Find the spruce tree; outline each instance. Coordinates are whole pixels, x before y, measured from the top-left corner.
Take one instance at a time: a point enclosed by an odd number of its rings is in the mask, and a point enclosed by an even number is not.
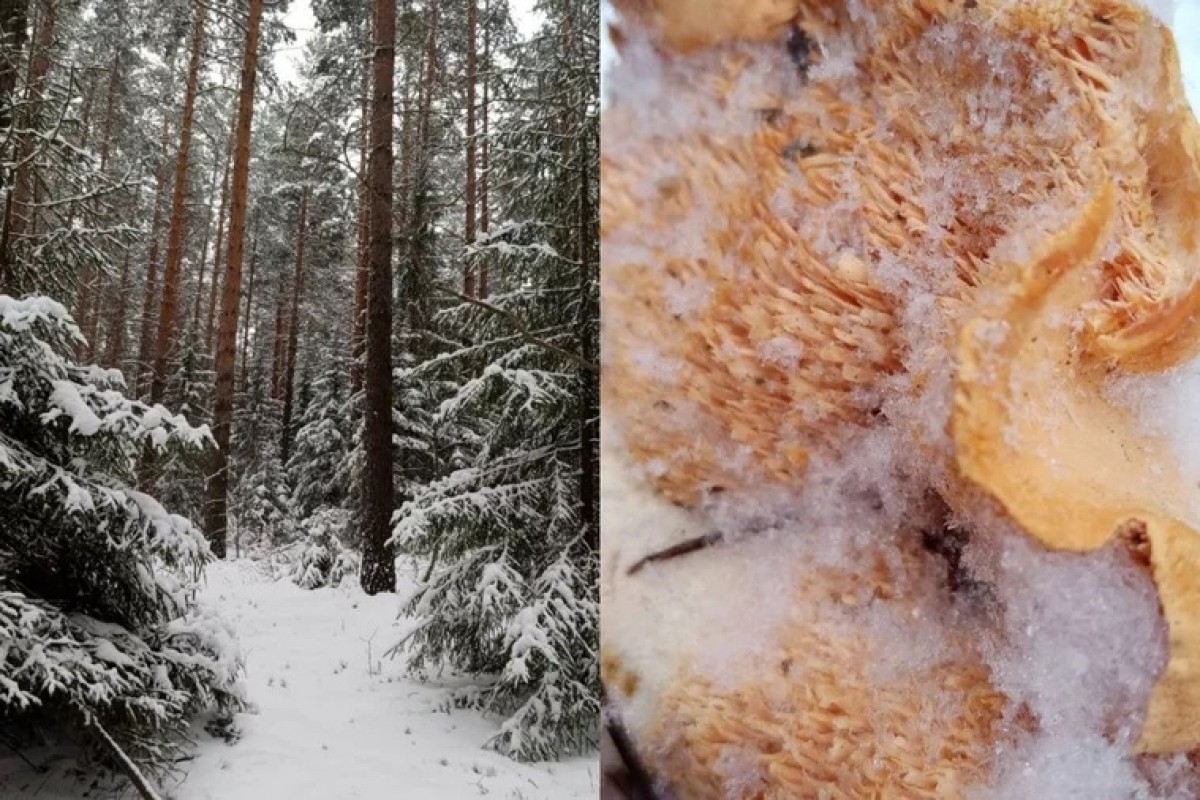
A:
[[[341,507],[345,504],[348,493],[344,463],[349,456],[351,433],[349,421],[345,414],[347,395],[346,369],[342,363],[332,361],[323,375],[312,383],[312,394],[303,411],[293,453],[287,465],[293,507],[300,517],[307,516],[323,508]]]
[[[440,286],[463,301],[442,310],[433,320],[443,340],[458,343],[404,374],[432,386],[437,379],[457,379],[454,391],[439,404],[432,422],[446,475],[421,487],[397,512],[394,539],[400,551],[420,558],[427,566],[405,609],[421,626],[410,640],[411,663],[416,669],[448,668],[485,678],[480,687],[459,694],[460,701],[506,717],[491,746],[522,759],[539,759],[586,751],[595,745],[599,710],[597,469],[598,229],[596,173],[598,169],[598,98],[595,5],[577,0],[540,3],[545,20],[541,34],[506,53],[514,63],[504,114],[497,113],[490,162],[499,201],[489,235],[466,243],[453,278],[460,278],[467,263],[489,277],[486,300]]]
[[[212,552],[194,524],[133,487],[136,466],[145,447],[166,461],[212,447],[207,426],[193,427],[181,416],[125,397],[121,373],[76,363],[72,356],[83,337],[63,306],[40,295],[20,300],[0,294],[0,505],[6,514],[0,530],[0,736],[11,744],[78,742],[112,754],[107,737],[145,767],[164,772],[182,755],[190,720],[206,710],[228,715],[242,706],[236,687],[240,658],[230,628],[194,604],[195,587]]]

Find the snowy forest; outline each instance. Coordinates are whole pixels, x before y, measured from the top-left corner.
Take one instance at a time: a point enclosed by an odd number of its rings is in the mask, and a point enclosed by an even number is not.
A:
[[[176,797],[552,797],[594,796],[598,715],[599,9],[593,0],[0,0],[0,797]]]

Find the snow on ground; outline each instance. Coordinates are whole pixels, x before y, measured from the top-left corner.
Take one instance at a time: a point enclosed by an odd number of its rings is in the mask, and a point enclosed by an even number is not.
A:
[[[397,622],[398,595],[365,596],[358,588],[303,590],[286,580],[272,580],[261,563],[245,559],[211,565],[203,601],[216,605],[237,628],[246,660],[245,689],[254,708],[236,719],[242,738],[232,745],[201,732],[198,756],[186,765],[187,777],[162,789],[173,800],[348,800],[372,798],[535,800],[571,800],[598,796],[598,760],[589,758],[534,765],[518,763],[481,747],[496,730],[496,723],[475,712],[445,709],[448,684],[422,683],[405,675],[403,659],[384,659],[383,652],[401,637],[406,622]],[[0,779],[0,798],[33,796],[49,800],[85,797],[86,784],[58,776],[50,781],[27,772]],[[0,751],[0,776],[17,765]]]

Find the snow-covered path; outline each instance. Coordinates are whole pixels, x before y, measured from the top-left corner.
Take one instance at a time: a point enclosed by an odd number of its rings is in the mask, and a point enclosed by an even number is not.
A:
[[[232,746],[201,733],[202,746],[183,783],[169,789],[176,800],[345,799],[398,797],[435,800],[478,797],[570,800],[598,795],[598,767],[595,760],[579,759],[560,764],[522,765],[480,747],[495,730],[495,723],[471,712],[443,710],[445,691],[406,677],[400,660],[382,658],[382,652],[398,639],[396,595],[367,596],[357,589],[302,590],[288,581],[272,581],[254,561],[242,560],[210,566],[204,600],[219,607],[237,629],[246,658],[246,687],[257,712],[238,716],[242,739]]]
[[[406,677],[401,659],[384,659],[381,654],[401,636],[395,621],[398,595],[367,596],[356,588],[304,591],[287,580],[273,581],[260,563],[244,559],[210,565],[203,602],[216,606],[237,630],[246,661],[245,686],[252,710],[237,717],[241,739],[232,745],[198,730],[199,749],[194,759],[180,766],[188,773],[161,788],[169,800],[354,800],[358,799],[453,800],[486,797],[490,800],[578,800],[598,797],[598,757],[537,766],[517,763],[481,747],[496,730],[496,724],[473,712],[445,709],[446,690]],[[0,747],[0,798],[35,797],[41,800],[69,800],[97,796],[91,778],[76,773],[67,757],[38,753],[33,759],[49,768],[40,775]]]

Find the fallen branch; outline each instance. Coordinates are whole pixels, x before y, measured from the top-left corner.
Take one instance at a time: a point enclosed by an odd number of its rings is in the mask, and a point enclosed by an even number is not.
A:
[[[120,747],[107,731],[94,716],[87,714],[85,718],[86,724],[94,730],[115,758],[122,771],[126,774],[135,788],[144,800],[163,800],[134,762]]]

